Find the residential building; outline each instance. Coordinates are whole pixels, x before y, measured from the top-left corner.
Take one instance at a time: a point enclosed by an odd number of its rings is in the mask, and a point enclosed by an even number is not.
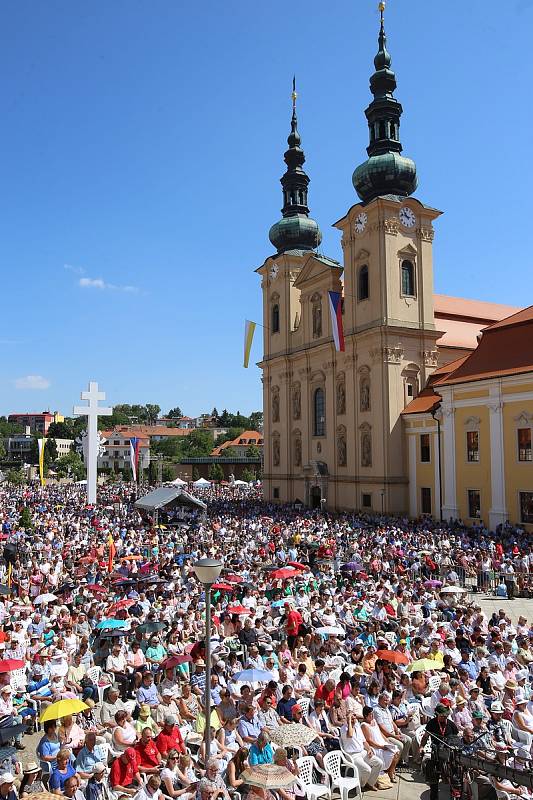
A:
[[[24,428],[29,427],[32,433],[39,433],[46,436],[49,427],[52,422],[63,422],[65,417],[57,412],[44,411],[40,412],[14,413],[9,415],[8,422],[20,425]]]
[[[460,518],[471,524],[483,523],[492,530],[508,520],[522,525],[533,533],[533,469],[532,446],[533,420],[533,306],[485,328],[475,351],[435,371],[425,389],[407,407],[402,414],[407,442],[410,516],[425,513],[444,518]]]
[[[239,436],[218,446],[212,451],[211,456],[223,456],[225,450],[231,449],[234,450],[236,455],[240,457],[246,457],[248,448],[252,445],[260,449],[261,453],[263,446],[263,434],[256,431],[243,431]]]

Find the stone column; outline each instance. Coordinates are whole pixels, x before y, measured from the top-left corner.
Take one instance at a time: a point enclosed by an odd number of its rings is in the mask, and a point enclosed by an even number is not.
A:
[[[417,515],[417,495],[418,489],[416,477],[417,473],[417,434],[408,434],[408,447],[409,459],[408,464],[409,486],[409,514],[411,518],[415,518]]]
[[[445,400],[443,396],[442,412],[443,412],[442,430],[443,460],[444,493],[443,514],[444,521],[450,518],[455,518],[459,517],[456,496],[456,475],[455,470],[456,464],[455,431],[455,409],[450,397]]]
[[[498,525],[507,522],[507,515],[505,491],[504,451],[503,432],[503,406],[499,389],[491,390],[491,397],[494,401],[489,403],[490,439],[491,479],[491,506],[489,510],[489,528],[494,531]]]

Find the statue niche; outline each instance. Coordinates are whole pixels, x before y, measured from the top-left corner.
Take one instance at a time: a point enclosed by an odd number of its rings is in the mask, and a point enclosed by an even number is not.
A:
[[[294,464],[296,467],[300,467],[302,462],[302,445],[300,433],[296,433],[294,440]]]
[[[292,410],[293,420],[299,420],[301,416],[301,394],[300,385],[294,387],[292,395]]]
[[[337,463],[339,467],[345,467],[347,464],[347,452],[346,431],[344,427],[338,428],[337,439]]]
[[[361,467],[372,467],[372,446],[371,433],[369,429],[365,429],[361,435]]]
[[[366,412],[371,410],[370,389],[370,379],[368,375],[363,375],[360,380],[360,412]]]
[[[312,306],[312,330],[313,338],[320,338],[322,335],[322,302],[319,294],[315,293],[311,298]]]
[[[273,466],[280,466],[280,439],[278,434],[273,437]]]
[[[343,377],[337,384],[336,399],[336,410],[338,415],[344,415],[346,412],[346,399],[345,382]]]
[[[272,400],[272,422],[275,423],[279,422],[280,411],[279,402],[279,391],[277,387],[273,389]]]

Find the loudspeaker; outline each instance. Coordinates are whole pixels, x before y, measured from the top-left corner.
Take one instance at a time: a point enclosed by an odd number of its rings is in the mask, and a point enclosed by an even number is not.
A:
[[[4,547],[3,556],[4,560],[9,564],[10,563],[14,564],[16,560],[17,556],[17,544],[6,544]]]

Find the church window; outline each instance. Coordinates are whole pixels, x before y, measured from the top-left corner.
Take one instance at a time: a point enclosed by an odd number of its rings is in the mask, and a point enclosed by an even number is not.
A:
[[[480,491],[475,489],[473,490],[468,490],[468,514],[469,518],[476,519],[480,519]]]
[[[476,431],[467,431],[467,462],[479,462],[479,431],[475,430]]]
[[[414,273],[414,267],[412,262],[408,260],[403,260],[401,267],[401,275],[402,295],[407,296],[415,296]]]
[[[385,122],[381,121],[379,124],[379,138],[382,139],[386,138]]]
[[[365,508],[371,508],[372,506],[372,497],[371,493],[362,493],[362,507]]]
[[[360,268],[358,276],[358,300],[361,301],[365,300],[369,298],[369,278],[368,267],[369,266],[365,265]]]
[[[323,388],[317,388],[314,393],[314,436],[325,436],[325,393]]]
[[[430,434],[420,434],[420,458],[421,462],[425,463],[429,463],[431,460]]]
[[[526,492],[520,492],[520,521],[523,523],[529,524],[533,523],[533,492],[528,491]]]
[[[272,311],[271,330],[272,333],[279,333],[279,305],[275,303],[272,307]]]
[[[390,124],[390,138],[394,140],[396,138],[395,133],[395,124],[396,123],[392,122]]]
[[[518,453],[519,461],[524,462],[532,462],[532,445],[531,428],[522,428],[518,430]]]
[[[431,487],[421,487],[421,510],[422,514],[432,515],[432,508]]]

